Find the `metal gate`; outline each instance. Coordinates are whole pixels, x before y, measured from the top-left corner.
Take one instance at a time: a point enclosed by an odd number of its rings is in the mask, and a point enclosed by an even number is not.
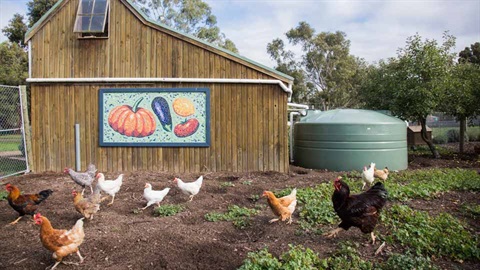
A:
[[[28,104],[22,104],[21,92],[20,87],[6,86],[0,84],[0,179],[29,171],[27,159],[23,115],[23,110],[22,106],[26,106]]]

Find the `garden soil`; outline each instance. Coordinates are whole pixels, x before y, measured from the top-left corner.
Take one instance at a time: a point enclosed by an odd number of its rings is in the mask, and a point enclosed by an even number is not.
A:
[[[295,187],[299,188],[312,187],[323,182],[330,182],[343,173],[307,169],[291,166],[289,174],[269,172],[236,173],[226,172],[204,173],[204,186],[192,202],[174,186],[173,179],[179,177],[186,181],[193,181],[201,174],[177,174],[147,171],[125,173],[124,183],[112,206],[106,206],[108,200],[103,203],[100,210],[92,221],[85,221],[85,239],[79,250],[86,259],[78,266],[59,264],[58,269],[236,269],[242,264],[248,253],[267,247],[272,254],[279,256],[289,249],[288,244],[300,244],[313,250],[322,258],[329,256],[337,249],[339,242],[347,240],[361,244],[358,249],[363,259],[371,261],[384,261],[390,252],[402,252],[400,245],[388,245],[379,256],[373,256],[381,241],[371,246],[368,236],[353,228],[333,239],[326,238],[317,233],[301,231],[298,222],[298,213],[293,214],[294,222],[290,225],[280,222],[269,224],[269,220],[274,217],[265,200],[261,195],[264,190],[278,191],[287,188]],[[43,269],[54,263],[51,252],[42,247],[39,237],[39,226],[35,225],[30,216],[26,216],[15,225],[7,224],[17,218],[17,214],[4,199],[0,204],[0,269]],[[54,190],[53,194],[39,206],[39,212],[49,218],[55,229],[70,229],[81,216],[73,207],[71,191],[80,188],[65,174],[49,172],[40,174],[31,174],[8,178],[1,181],[2,186],[8,182],[18,186],[25,193],[33,193],[48,188]],[[418,200],[406,202],[411,207],[436,215],[443,211],[451,213],[469,224],[468,229],[476,234],[480,234],[480,227],[474,217],[462,215],[459,208],[463,203],[480,204],[480,194],[469,192],[450,192],[428,201]],[[467,154],[452,154],[437,160],[427,155],[409,155],[409,170],[432,168],[467,168],[480,172],[480,159],[473,152],[471,145],[467,145]],[[141,212],[137,210],[146,204],[142,197],[145,182],[151,183],[154,189],[172,188],[161,204],[171,204],[182,205],[185,209],[177,215],[166,217],[153,216],[153,206]],[[210,222],[205,220],[204,215],[211,212],[225,212],[230,205],[252,208],[260,206],[261,212],[252,218],[250,225],[244,229],[238,229],[229,221]],[[435,264],[445,269],[480,269],[480,261],[455,262],[436,259]],[[63,260],[70,262],[78,262],[78,257],[74,253]],[[318,226],[318,231],[325,232],[337,226]],[[380,236],[385,229],[380,222],[375,233]],[[106,179],[116,178],[119,173],[106,172]],[[86,195],[91,191],[86,189]]]

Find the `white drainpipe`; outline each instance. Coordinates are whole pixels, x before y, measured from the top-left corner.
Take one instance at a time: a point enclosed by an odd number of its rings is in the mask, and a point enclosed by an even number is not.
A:
[[[32,58],[32,54],[31,41],[30,39],[28,42],[28,74],[30,79],[32,75],[32,70],[31,66],[32,60],[31,62]]]
[[[305,109],[309,109],[309,106],[308,105],[293,103],[287,103],[288,106],[298,108]]]
[[[101,78],[28,78],[26,82],[35,83],[152,83],[156,82],[179,83],[234,83],[257,84],[276,84],[280,86],[284,92],[288,93],[288,99],[290,101],[292,92],[291,85],[290,83],[288,87],[280,80],[258,79],[238,79],[216,78],[118,78],[105,77]]]
[[[290,112],[290,129],[289,133],[290,141],[290,161],[292,164],[294,160],[293,155],[293,145],[294,147],[293,138],[293,129],[294,131],[293,120],[295,115],[300,115],[300,113],[298,112]]]

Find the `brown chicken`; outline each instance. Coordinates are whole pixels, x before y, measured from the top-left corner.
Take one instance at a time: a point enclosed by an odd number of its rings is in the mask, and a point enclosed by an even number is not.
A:
[[[62,230],[54,229],[47,218],[38,213],[33,216],[36,224],[41,226],[40,231],[40,238],[43,245],[47,250],[53,251],[52,258],[56,260],[55,264],[53,265],[52,270],[60,263],[78,265],[78,263],[66,262],[61,261],[63,258],[75,252],[80,257],[80,264],[84,260],[80,253],[78,248],[82,243],[84,239],[83,218],[79,219],[75,224],[71,230]]]
[[[384,181],[388,178],[389,172],[388,167],[386,167],[382,170],[375,169],[374,173],[374,177],[377,178],[378,178]]]
[[[93,218],[93,215],[99,211],[100,209],[100,204],[101,200],[100,197],[100,191],[96,188],[95,191],[90,197],[86,198],[83,197],[82,193],[79,193],[75,190],[72,191],[73,198],[73,202],[76,210],[80,213],[86,218],[90,220],[94,219]]]
[[[264,191],[262,195],[263,197],[267,197],[267,201],[269,205],[273,212],[279,218],[272,219],[268,222],[271,223],[275,222],[279,220],[283,221],[288,220],[286,224],[290,224],[293,222],[292,215],[295,209],[297,201],[296,198],[296,189],[293,189],[291,193],[288,195],[280,198],[276,198],[276,197],[272,192],[268,191]]]
[[[338,177],[334,182],[334,186],[335,190],[332,196],[333,208],[342,221],[338,226],[340,227],[324,234],[328,237],[335,237],[341,230],[347,230],[351,227],[357,227],[364,233],[370,233],[373,245],[375,242],[375,236],[373,231],[377,224],[381,209],[383,208],[386,203],[388,194],[381,182],[378,182],[368,190],[362,193],[354,195],[350,194],[349,186]]]
[[[16,224],[25,214],[33,216],[38,207],[38,203],[39,204],[46,199],[54,192],[50,189],[41,191],[37,194],[21,194],[20,190],[15,186],[10,184],[6,184],[6,189],[9,193],[7,199],[9,204],[14,210],[18,212],[20,216],[17,219],[10,223],[10,225]]]

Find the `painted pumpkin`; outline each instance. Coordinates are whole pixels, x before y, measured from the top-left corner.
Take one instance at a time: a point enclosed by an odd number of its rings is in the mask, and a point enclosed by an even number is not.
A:
[[[115,107],[109,114],[108,118],[108,122],[112,129],[123,135],[131,137],[144,137],[153,134],[156,128],[156,124],[153,113],[145,109],[138,106],[143,99],[141,98],[136,101],[132,107],[128,105],[123,105]]]
[[[180,116],[185,117],[192,115],[195,113],[195,108],[193,103],[190,99],[179,97],[181,98],[176,98],[173,102],[172,107],[176,114]]]

